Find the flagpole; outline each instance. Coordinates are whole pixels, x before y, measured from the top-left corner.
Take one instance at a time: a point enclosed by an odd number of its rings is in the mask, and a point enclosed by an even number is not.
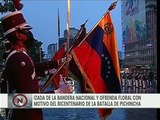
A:
[[[70,40],[70,0],[68,0],[68,4],[67,15],[67,47],[66,60],[66,67],[65,65],[66,69],[65,71],[66,73],[65,72],[66,75],[64,76],[68,77],[69,61],[69,54]]]
[[[108,12],[115,8],[116,5],[119,0],[117,0],[111,4],[107,11],[99,21],[91,30],[85,37],[82,41],[83,42],[79,43],[78,47],[79,46],[85,41],[85,40],[88,36],[94,29],[104,17]],[[68,61],[68,65],[69,65],[69,60],[65,62],[64,62],[57,71],[45,84],[40,91],[42,93],[49,85],[52,81],[52,80],[56,75],[64,66],[64,65],[67,66],[67,65],[65,65]],[[69,55],[69,51],[72,50],[68,48],[67,51],[68,53],[67,54]],[[70,26],[70,22],[69,20],[69,24]],[[67,35],[67,39],[68,41],[68,37]],[[69,19],[70,21],[70,18]]]
[[[75,37],[73,41],[70,46],[69,51],[70,52],[74,46],[74,45],[76,42],[76,40],[80,34],[81,34],[83,30],[83,25],[84,27],[87,22],[88,22],[88,18],[81,26],[81,27],[78,33]]]
[[[58,69],[54,75],[49,79],[48,79],[41,89],[40,92],[40,93],[44,92],[44,91],[51,83],[53,79],[64,66],[65,68],[66,60]],[[82,30],[82,28],[81,28],[79,33],[75,36],[78,36],[74,38],[77,39],[80,34],[81,34]],[[74,45],[70,46],[69,52],[72,50],[73,46]],[[88,20],[86,20],[85,23],[84,23],[80,26],[84,26]]]
[[[100,22],[105,16],[107,14],[116,7],[116,3],[117,4],[119,0],[116,0],[116,1],[112,3],[108,9],[102,17],[94,26],[90,31],[85,37],[79,44],[78,46],[80,46],[90,34]]]
[[[44,92],[45,89],[51,84],[52,80],[57,74],[64,66],[66,63],[65,61],[54,74],[44,85],[44,86],[41,88],[40,93]]]
[[[67,13],[67,47],[66,58],[66,62],[63,63],[57,71],[45,84],[40,91],[42,93],[45,89],[46,88],[48,87],[52,80],[56,75],[63,67],[63,65],[65,69],[65,73],[64,77],[68,77],[69,62],[69,51],[70,37],[70,0],[68,0],[68,4],[67,8],[68,6]],[[58,11],[58,38],[60,36],[59,27],[60,27],[59,24],[59,8]]]
[[[58,41],[60,37],[60,18],[59,11],[59,7],[57,8],[58,10],[57,9],[58,14],[57,12],[58,16]]]

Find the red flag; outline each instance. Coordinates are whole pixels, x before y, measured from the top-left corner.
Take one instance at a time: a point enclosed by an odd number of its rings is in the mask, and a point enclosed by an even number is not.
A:
[[[63,43],[61,47],[54,56],[53,55],[52,61],[60,60],[61,59],[65,56],[66,50],[66,43]]]
[[[84,38],[86,35],[86,31],[85,24],[87,21],[85,23],[81,25],[81,27],[80,31],[75,38],[75,41],[74,41],[72,49],[80,44],[80,43]]]
[[[70,50],[76,46],[82,41],[86,34],[86,29],[84,25],[84,23],[81,27],[81,28],[77,34],[75,38],[74,43],[71,44],[73,44],[70,49]],[[55,55],[52,59],[53,61],[56,60],[61,60],[64,56],[65,58],[66,50],[66,43],[62,45],[62,46]],[[56,89],[59,88],[59,75],[61,74],[65,76],[66,70],[66,68],[64,67],[59,71],[58,72],[53,79],[53,82],[54,86]],[[71,64],[69,66],[70,72],[73,72],[74,74],[77,73],[77,75],[74,76],[77,76],[78,75],[77,71],[78,70],[75,70],[76,65],[75,64],[73,60],[70,61]],[[60,66],[57,68],[58,69]]]
[[[74,60],[72,59],[69,63],[69,76],[70,76],[75,80],[80,80],[78,81],[82,83],[79,84],[83,84],[83,79],[80,71]],[[86,35],[86,31],[85,24],[87,21],[85,23],[81,25],[81,29],[79,33],[80,34],[77,34],[76,38],[75,36],[75,40],[73,44],[74,45],[71,45],[70,51],[75,47],[79,45],[82,41]],[[83,87],[82,88],[83,90]]]
[[[52,61],[60,60],[65,56],[66,52],[66,43],[63,43],[63,44],[59,50],[57,52],[52,59]],[[53,83],[55,88],[57,89],[59,86],[59,75],[63,73],[63,69],[61,69],[58,73],[53,79]],[[59,67],[55,69],[57,69],[61,66],[57,66]]]
[[[87,84],[90,88],[93,93],[120,93],[120,71],[118,55],[118,50],[116,38],[116,34],[114,28],[110,14],[111,13],[107,13],[99,23],[99,24],[95,26],[95,27],[85,39],[83,43],[79,46],[74,48],[72,51],[73,57],[83,76],[84,77]],[[105,109],[101,109],[99,110],[101,117],[104,117],[111,113],[111,110]]]

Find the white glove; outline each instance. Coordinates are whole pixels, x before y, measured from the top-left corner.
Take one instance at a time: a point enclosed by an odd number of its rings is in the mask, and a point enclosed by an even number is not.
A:
[[[65,60],[68,58],[64,57],[59,60],[57,60],[59,66],[60,65],[62,64],[67,61]],[[72,55],[70,53],[69,56],[69,62],[72,58]]]
[[[57,70],[53,68],[54,69],[49,70],[49,74],[53,74],[52,75],[56,73],[57,71]]]
[[[59,88],[56,90],[53,91],[58,94],[67,93],[72,93],[73,91],[73,86],[71,81],[68,81],[64,80],[64,79],[60,74],[60,77]]]

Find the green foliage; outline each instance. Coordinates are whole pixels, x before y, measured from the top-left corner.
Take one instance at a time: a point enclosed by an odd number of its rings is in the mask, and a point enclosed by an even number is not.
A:
[[[1,0],[0,3],[0,10],[1,14],[8,12],[11,12],[15,11],[15,6],[12,1],[13,0]]]
[[[29,49],[30,53],[30,55],[34,61],[35,62],[40,62],[44,60],[44,50],[43,52],[41,46],[42,44],[43,43],[37,40],[36,41],[34,45],[34,46]]]
[[[0,23],[0,64],[3,64],[3,54],[5,50],[3,43],[4,37],[3,33],[3,29]]]
[[[41,46],[42,44],[43,43],[37,40],[36,41],[35,45],[31,48],[30,48],[29,52],[30,50],[30,55],[35,62],[39,62],[44,60],[44,51],[43,53]],[[12,12],[16,10],[12,0],[0,0],[0,13],[2,14],[8,12]],[[4,47],[2,43],[3,43],[4,36],[3,35],[3,31],[1,27],[1,24],[0,27],[0,61],[2,61],[3,57],[2,59],[2,55],[4,51]]]

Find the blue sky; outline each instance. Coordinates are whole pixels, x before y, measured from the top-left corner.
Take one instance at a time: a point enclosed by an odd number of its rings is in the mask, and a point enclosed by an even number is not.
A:
[[[21,0],[24,6],[22,11],[28,23],[33,27],[32,31],[34,35],[35,38],[43,42],[43,43],[42,47],[46,54],[47,52],[47,46],[52,43],[58,43],[58,35],[57,14],[57,9],[59,8],[60,19],[61,27],[61,36],[63,36],[63,32],[67,27],[67,0]],[[99,21],[107,10],[111,3],[112,3],[116,0],[71,0],[71,27],[75,27],[75,28],[79,29],[81,24],[83,24],[88,18],[88,21],[86,25],[87,31],[88,32],[93,28],[95,24]],[[122,50],[122,44],[121,15],[121,4],[120,0],[119,1],[116,8],[112,11],[111,12],[112,17],[116,30],[119,50]]]

